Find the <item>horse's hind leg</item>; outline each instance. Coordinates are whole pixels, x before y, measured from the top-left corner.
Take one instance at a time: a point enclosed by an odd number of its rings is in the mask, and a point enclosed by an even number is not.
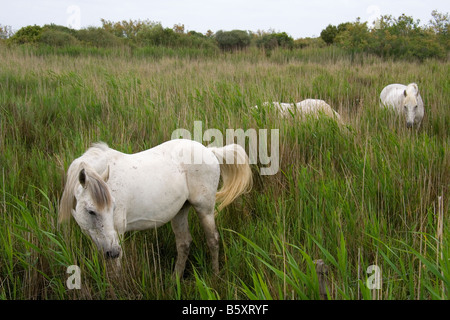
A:
[[[185,167],[189,193],[188,199],[189,203],[193,206],[197,213],[201,224],[205,233],[208,246],[211,254],[213,271],[217,274],[219,271],[219,234],[216,228],[214,207],[216,199],[216,194],[220,176],[220,167],[217,159],[211,151],[201,152],[205,164],[191,165]]]
[[[209,248],[212,259],[212,265],[214,273],[219,274],[219,234],[216,227],[215,222],[214,206],[208,206],[193,206],[198,214],[201,224],[204,230],[206,236],[207,244]]]
[[[188,222],[188,215],[190,206],[187,202],[178,213],[171,221],[172,228],[174,232],[176,240],[177,254],[177,258],[175,268],[175,276],[182,277],[184,272],[185,267],[189,252],[190,246],[192,239],[189,229]]]

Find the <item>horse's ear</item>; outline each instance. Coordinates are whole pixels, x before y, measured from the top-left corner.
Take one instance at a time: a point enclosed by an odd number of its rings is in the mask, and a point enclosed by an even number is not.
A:
[[[403,93],[403,94],[406,98],[407,94],[406,88]]]
[[[107,182],[109,178],[109,174],[110,170],[109,165],[108,165],[104,172],[101,175],[102,180],[105,182]]]
[[[86,174],[85,169],[82,169],[79,174],[79,181],[83,188],[86,188],[87,180],[88,178]]]
[[[419,89],[417,84],[414,84],[416,94],[416,98],[419,94]]]

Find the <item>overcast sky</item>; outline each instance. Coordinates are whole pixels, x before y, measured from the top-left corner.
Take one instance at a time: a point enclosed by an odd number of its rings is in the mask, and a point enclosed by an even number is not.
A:
[[[336,0],[315,1],[311,0],[154,0],[136,0],[132,1],[116,0],[85,0],[81,1],[69,0],[0,0],[0,25],[12,26],[13,31],[27,25],[42,25],[51,23],[78,28],[83,28],[89,26],[101,26],[100,18],[113,21],[147,19],[161,23],[165,27],[171,27],[175,24],[184,24],[187,31],[192,30],[204,33],[209,29],[213,31],[238,29],[255,31],[272,29],[278,32],[285,31],[294,38],[319,36],[321,31],[329,24],[337,25],[342,22],[353,21],[358,17],[363,21],[373,21],[377,16],[388,14],[398,17],[403,13],[420,20],[422,24],[427,23],[431,17],[431,11],[436,9],[440,12],[446,13],[450,11],[450,0],[444,0]]]

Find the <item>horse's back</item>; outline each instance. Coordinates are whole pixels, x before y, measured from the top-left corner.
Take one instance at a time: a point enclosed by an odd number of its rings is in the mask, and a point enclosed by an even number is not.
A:
[[[318,99],[306,99],[297,103],[296,105],[299,110],[304,112],[308,111],[313,111],[323,109],[323,110],[327,109],[331,109],[331,105],[330,107],[324,100]]]
[[[394,83],[396,84],[391,84],[384,87],[380,94],[380,106],[383,107],[387,107],[385,106],[398,108],[399,103],[402,98],[404,90],[408,87],[402,84]]]
[[[340,116],[326,101],[319,99],[305,99],[300,102],[296,103],[298,111],[306,114],[310,114],[317,115],[321,112],[325,115],[332,118],[336,118],[338,121],[342,121]]]
[[[380,99],[386,98],[387,96],[392,95],[398,95],[399,93],[403,93],[407,86],[402,84],[394,83],[396,84],[391,84],[384,87],[381,92],[380,95]]]
[[[165,164],[160,166],[169,166],[171,171],[167,173],[166,180],[171,181],[176,180],[183,185],[177,186],[178,190],[183,190],[183,195],[187,201],[194,202],[202,201],[207,198],[214,202],[217,189],[220,177],[220,168],[218,159],[209,148],[198,142],[193,140],[183,139],[174,139],[161,144],[151,149],[147,150],[148,156],[153,157],[157,154]]]

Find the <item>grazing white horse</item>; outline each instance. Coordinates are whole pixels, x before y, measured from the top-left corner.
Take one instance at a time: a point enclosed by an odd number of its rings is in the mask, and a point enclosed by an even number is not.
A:
[[[322,114],[336,120],[340,123],[342,123],[342,120],[339,114],[328,104],[324,100],[316,99],[306,99],[296,103],[287,103],[273,102],[272,104],[280,113],[284,117],[289,116],[290,112],[294,113],[296,112],[300,114],[305,116],[310,115],[317,117]],[[264,102],[263,106],[267,107],[270,106],[270,102]],[[257,109],[258,105],[253,108]]]
[[[241,194],[250,190],[252,185],[252,175],[246,152],[241,146],[234,144],[219,148],[208,148],[197,142],[183,139],[179,139],[166,142],[148,150],[133,154],[125,154],[110,148],[104,143],[96,143],[80,157],[74,160],[68,169],[66,185],[60,203],[59,222],[67,221],[72,215],[84,233],[90,236],[100,250],[109,258],[119,258],[123,254],[118,240],[126,231],[156,228],[170,221],[176,238],[177,254],[175,272],[179,277],[183,274],[192,239],[188,228],[188,212],[191,205],[195,209],[206,235],[207,244],[211,252],[213,269],[216,274],[219,270],[219,237],[215,223],[215,202],[220,202],[219,211]],[[217,192],[220,176],[222,176],[223,184],[221,189]]]
[[[418,86],[416,83],[412,83],[406,86],[402,84],[391,84],[387,86],[380,92],[380,98],[381,106],[391,108],[398,112],[400,114],[404,114],[406,119],[406,124],[408,128],[415,126],[420,127],[420,125],[424,115],[424,106],[423,101],[420,95]]]

